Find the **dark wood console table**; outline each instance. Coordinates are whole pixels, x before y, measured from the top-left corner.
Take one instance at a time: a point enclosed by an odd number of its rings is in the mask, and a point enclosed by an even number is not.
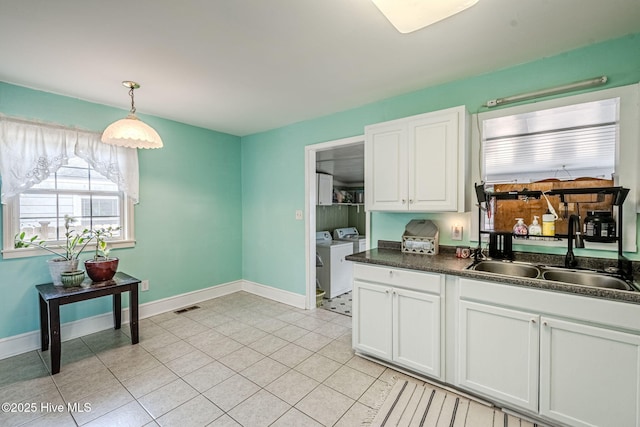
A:
[[[82,301],[109,295],[113,295],[113,306],[114,328],[119,330],[121,326],[121,293],[129,292],[130,323],[131,337],[132,344],[137,344],[139,340],[138,327],[138,286],[140,280],[118,271],[113,279],[108,281],[93,283],[89,280],[78,287],[67,288],[60,286],[55,286],[51,283],[35,286],[39,293],[40,320],[41,332],[41,347],[42,351],[48,350],[51,341],[51,364],[52,374],[57,374],[60,370],[61,345],[60,328],[60,306],[66,304]]]

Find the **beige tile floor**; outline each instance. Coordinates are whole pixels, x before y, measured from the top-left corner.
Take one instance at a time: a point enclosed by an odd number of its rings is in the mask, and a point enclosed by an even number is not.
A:
[[[34,351],[0,361],[0,401],[14,403],[15,412],[0,412],[1,426],[236,426],[360,426],[391,381],[395,372],[354,355],[351,345],[351,317],[322,310],[305,311],[243,292],[199,303],[200,308],[180,314],[169,312],[140,321],[140,344],[131,346],[127,327],[119,331],[108,330],[62,343],[62,370],[55,376],[49,375],[49,353]]]

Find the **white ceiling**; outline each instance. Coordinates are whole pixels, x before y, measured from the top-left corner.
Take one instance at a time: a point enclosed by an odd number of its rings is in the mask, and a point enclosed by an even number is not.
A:
[[[334,176],[334,183],[340,185],[344,184],[348,186],[360,186],[364,185],[364,142],[363,142],[316,152],[316,172],[321,172]]]
[[[640,0],[482,0],[474,7],[414,33],[400,35],[369,0],[0,0],[0,77],[2,81],[127,109],[130,101],[121,80],[135,80],[143,86],[136,93],[137,111],[241,136],[340,111],[429,86],[518,64],[640,31]]]

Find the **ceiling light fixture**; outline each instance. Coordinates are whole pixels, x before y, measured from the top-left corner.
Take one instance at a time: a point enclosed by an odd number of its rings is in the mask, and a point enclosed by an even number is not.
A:
[[[159,148],[163,147],[163,143],[158,133],[151,127],[143,122],[135,115],[136,109],[134,103],[134,89],[141,87],[138,83],[131,81],[123,81],[122,84],[129,89],[129,94],[131,98],[131,109],[128,116],[113,123],[106,128],[103,133],[101,139],[103,143],[124,147],[137,148]]]
[[[371,0],[399,32],[405,34],[415,31],[442,20],[467,9],[476,4],[479,0]]]

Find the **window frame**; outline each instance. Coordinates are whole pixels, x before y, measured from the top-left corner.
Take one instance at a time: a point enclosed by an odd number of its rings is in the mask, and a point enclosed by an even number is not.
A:
[[[19,195],[10,199],[7,203],[2,205],[3,239],[3,244],[2,255],[3,259],[12,259],[46,255],[51,256],[51,252],[35,247],[21,248],[15,249],[15,235],[20,231],[19,204]],[[134,204],[130,197],[123,193],[122,201],[121,216],[121,223],[123,224],[122,235],[120,239],[109,240],[110,247],[114,249],[135,247],[135,241],[134,218]],[[71,190],[62,190],[60,191],[52,191],[52,193],[79,194],[87,194],[87,190],[82,190],[75,192]],[[90,254],[92,247],[95,251],[95,243],[91,242],[84,251]],[[102,191],[95,191],[94,194],[100,194]]]
[[[624,227],[622,231],[623,235],[623,252],[637,252],[637,214],[640,210],[638,202],[640,198],[640,176],[637,166],[640,159],[640,82],[635,84],[600,90],[574,95],[558,97],[549,100],[537,101],[519,105],[502,107],[475,113],[472,119],[472,169],[471,174],[473,182],[480,183],[481,179],[480,169],[482,162],[482,150],[481,137],[482,121],[486,119],[525,113],[604,99],[615,98],[620,98],[618,120],[619,131],[616,143],[615,170],[613,177],[615,185],[623,186],[631,190],[623,206]],[[479,226],[477,202],[473,201],[472,205],[471,228],[472,233],[469,240],[477,242]],[[566,247],[566,242],[563,240],[558,242],[542,241],[536,241],[535,246],[560,247]],[[591,244],[590,249],[610,251],[615,251],[610,245],[602,244]],[[535,244],[527,241],[526,245]]]

